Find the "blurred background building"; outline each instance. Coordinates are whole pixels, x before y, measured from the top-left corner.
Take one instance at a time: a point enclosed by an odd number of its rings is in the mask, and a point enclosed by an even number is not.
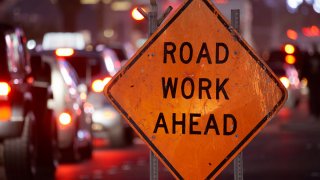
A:
[[[131,14],[132,10],[138,6],[148,9],[149,0],[1,0],[0,13],[0,21],[18,25],[24,28],[29,39],[34,39],[40,43],[45,32],[69,31],[67,32],[80,31],[86,32],[90,35],[93,44],[102,43],[119,43],[130,42],[134,45],[139,46],[143,43],[147,36],[147,24],[146,20],[134,20]],[[229,19],[231,9],[241,8],[241,31],[246,40],[257,49],[260,53],[281,47],[282,44],[290,42],[299,46],[303,49],[307,50],[311,47],[311,43],[320,42],[320,0],[212,0],[222,13]],[[163,12],[169,4],[175,8],[181,4],[182,0],[162,0],[158,2]]]

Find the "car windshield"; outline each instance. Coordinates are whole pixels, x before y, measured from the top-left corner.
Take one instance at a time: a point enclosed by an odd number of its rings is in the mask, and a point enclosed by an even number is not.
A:
[[[94,79],[104,76],[108,76],[109,74],[107,70],[105,65],[103,65],[103,60],[98,58],[86,57],[73,56],[65,58],[67,62],[68,62],[73,66],[76,71],[81,82],[89,83]]]
[[[112,49],[116,54],[120,61],[123,61],[128,59],[128,58],[125,53],[123,49],[119,48],[112,48]]]

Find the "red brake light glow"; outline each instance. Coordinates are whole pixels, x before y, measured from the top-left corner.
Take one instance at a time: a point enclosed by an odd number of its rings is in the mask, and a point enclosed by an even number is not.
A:
[[[289,39],[296,40],[298,39],[298,34],[295,30],[289,29],[287,31],[287,36]]]
[[[9,83],[4,82],[0,82],[0,96],[8,96],[9,92],[10,94],[11,88],[8,84]]]
[[[66,125],[70,124],[72,119],[70,114],[65,112],[63,114],[62,112],[59,116],[59,123],[62,125],[66,126]]]
[[[286,55],[285,59],[286,63],[291,65],[295,64],[296,60],[295,56],[293,55]]]
[[[2,103],[1,105],[0,103],[0,121],[9,121],[11,117],[11,108],[10,104],[6,103]]]
[[[57,48],[55,52],[56,56],[61,57],[68,57],[73,55],[74,53],[74,49],[70,48],[59,48],[58,50]]]

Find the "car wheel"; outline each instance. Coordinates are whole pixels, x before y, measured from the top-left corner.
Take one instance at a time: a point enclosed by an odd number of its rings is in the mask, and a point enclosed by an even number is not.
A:
[[[23,131],[21,137],[10,139],[4,141],[4,160],[5,172],[8,180],[12,180],[23,179],[30,180],[34,178],[36,171],[36,147],[34,135],[33,130],[34,115],[32,113],[28,113],[25,119]]]

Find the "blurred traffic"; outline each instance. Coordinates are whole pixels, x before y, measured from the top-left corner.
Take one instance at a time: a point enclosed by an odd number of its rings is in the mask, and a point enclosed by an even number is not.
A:
[[[111,79],[147,40],[148,22],[137,10],[137,6],[149,11],[149,0],[71,0],[67,1],[57,0],[0,0],[0,143],[0,162],[3,172],[0,171],[0,179],[16,180],[27,179],[148,179],[148,150],[142,141],[118,112],[105,98],[103,91]],[[286,135],[281,128],[295,124],[295,128],[290,128],[293,138],[301,137],[301,126],[304,133],[308,132],[308,138],[296,142],[307,146],[306,151],[302,150],[292,153],[297,155],[312,152],[317,161],[320,157],[320,140],[316,138],[320,136],[320,129],[315,131],[308,129],[320,126],[320,0],[212,0],[229,20],[231,9],[241,8],[241,31],[244,37],[257,51],[288,90],[288,98],[286,105],[258,139],[264,142],[271,143]],[[315,174],[298,177],[308,179],[320,179],[320,165],[312,165],[301,173],[312,171]],[[295,170],[282,171],[279,177],[272,167],[260,170],[273,173],[272,179],[281,179],[294,176],[288,175]],[[183,0],[164,0],[159,3],[160,9],[165,10],[170,4],[176,10]],[[160,165],[160,178],[165,179],[173,178],[164,167]],[[258,142],[255,140],[249,151],[258,149],[263,153]],[[258,171],[249,173],[253,179],[261,178]],[[274,143],[281,150],[286,149],[285,143]],[[229,169],[220,178],[230,178]],[[249,157],[255,160],[261,157],[253,153]],[[89,169],[80,176],[81,169]],[[249,160],[248,166],[256,166]],[[90,166],[102,170],[98,172]],[[291,158],[285,164],[289,166]],[[272,138],[267,137],[271,131]],[[309,167],[307,161],[303,166]]]

